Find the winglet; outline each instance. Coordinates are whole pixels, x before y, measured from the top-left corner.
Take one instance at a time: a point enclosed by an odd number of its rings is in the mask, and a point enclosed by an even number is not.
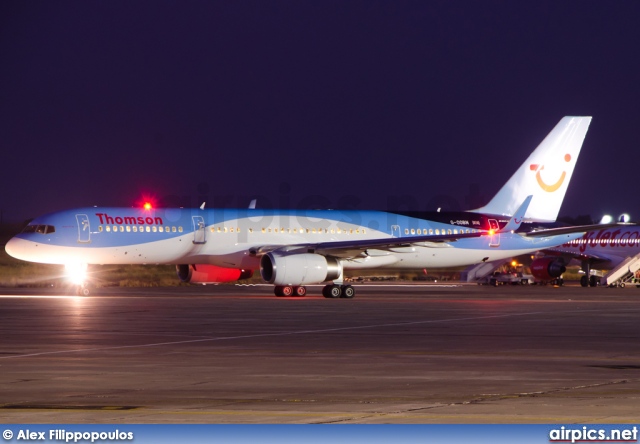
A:
[[[252,199],[250,203],[248,208],[251,209],[255,209],[256,207],[257,199]]]
[[[524,216],[529,206],[532,199],[533,195],[528,195],[509,221],[500,231],[501,232],[514,231],[518,229],[524,219]]]

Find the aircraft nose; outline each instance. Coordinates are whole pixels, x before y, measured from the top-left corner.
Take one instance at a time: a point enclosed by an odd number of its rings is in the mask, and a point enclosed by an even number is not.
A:
[[[26,260],[25,256],[26,250],[25,240],[15,237],[13,237],[6,243],[5,247],[5,251],[11,256],[17,259]]]

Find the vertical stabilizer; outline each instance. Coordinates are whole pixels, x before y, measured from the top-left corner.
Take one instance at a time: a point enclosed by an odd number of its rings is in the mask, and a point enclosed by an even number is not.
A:
[[[581,149],[588,128],[592,117],[578,117],[568,116],[563,118],[486,206],[470,211],[480,213],[509,216],[513,216],[514,213],[528,196],[534,196],[525,216],[525,221],[552,222],[556,220]]]

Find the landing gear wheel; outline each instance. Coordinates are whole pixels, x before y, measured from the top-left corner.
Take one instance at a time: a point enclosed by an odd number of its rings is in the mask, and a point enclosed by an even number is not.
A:
[[[342,293],[342,288],[338,285],[326,285],[323,289],[322,293],[325,298],[337,298],[341,297]]]
[[[589,286],[594,287],[596,287],[598,284],[598,280],[597,276],[591,276],[589,280]]]
[[[293,293],[293,287],[291,286],[275,286],[274,291],[275,295],[279,297],[286,296],[291,296]]]
[[[355,289],[350,285],[345,285],[347,286],[342,286],[342,293],[341,297],[344,298],[353,298],[355,295]]]
[[[582,276],[580,280],[580,283],[582,287],[588,287],[589,285],[589,278],[586,276]]]
[[[300,297],[304,297],[305,296],[307,291],[305,286],[297,286],[295,287],[293,287],[293,288],[295,295],[296,296]]]
[[[84,284],[80,284],[82,285],[78,285],[76,289],[76,295],[79,296],[86,296],[90,295],[91,292],[89,288]]]
[[[620,288],[625,288],[625,283],[623,282],[619,284]]]

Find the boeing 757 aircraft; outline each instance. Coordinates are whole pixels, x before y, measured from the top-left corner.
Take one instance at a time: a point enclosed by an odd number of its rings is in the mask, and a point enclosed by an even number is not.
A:
[[[344,270],[381,268],[418,269],[433,267],[455,267],[503,259],[567,243],[580,237],[589,227],[547,230],[524,234],[515,232],[523,220],[540,221],[555,221],[592,117],[564,117],[486,207],[475,210],[472,214],[483,219],[476,226],[462,220],[446,221],[425,219],[414,214],[374,211],[240,209],[186,209],[90,207],[56,212],[36,218],[22,232],[7,243],[6,250],[13,257],[28,261],[65,265],[71,269],[86,269],[88,264],[175,264],[180,280],[194,283],[229,282],[248,277],[258,270],[263,280],[275,285],[275,294],[305,296],[307,284],[327,283],[322,292],[326,298],[355,296],[355,289],[343,282]]]

